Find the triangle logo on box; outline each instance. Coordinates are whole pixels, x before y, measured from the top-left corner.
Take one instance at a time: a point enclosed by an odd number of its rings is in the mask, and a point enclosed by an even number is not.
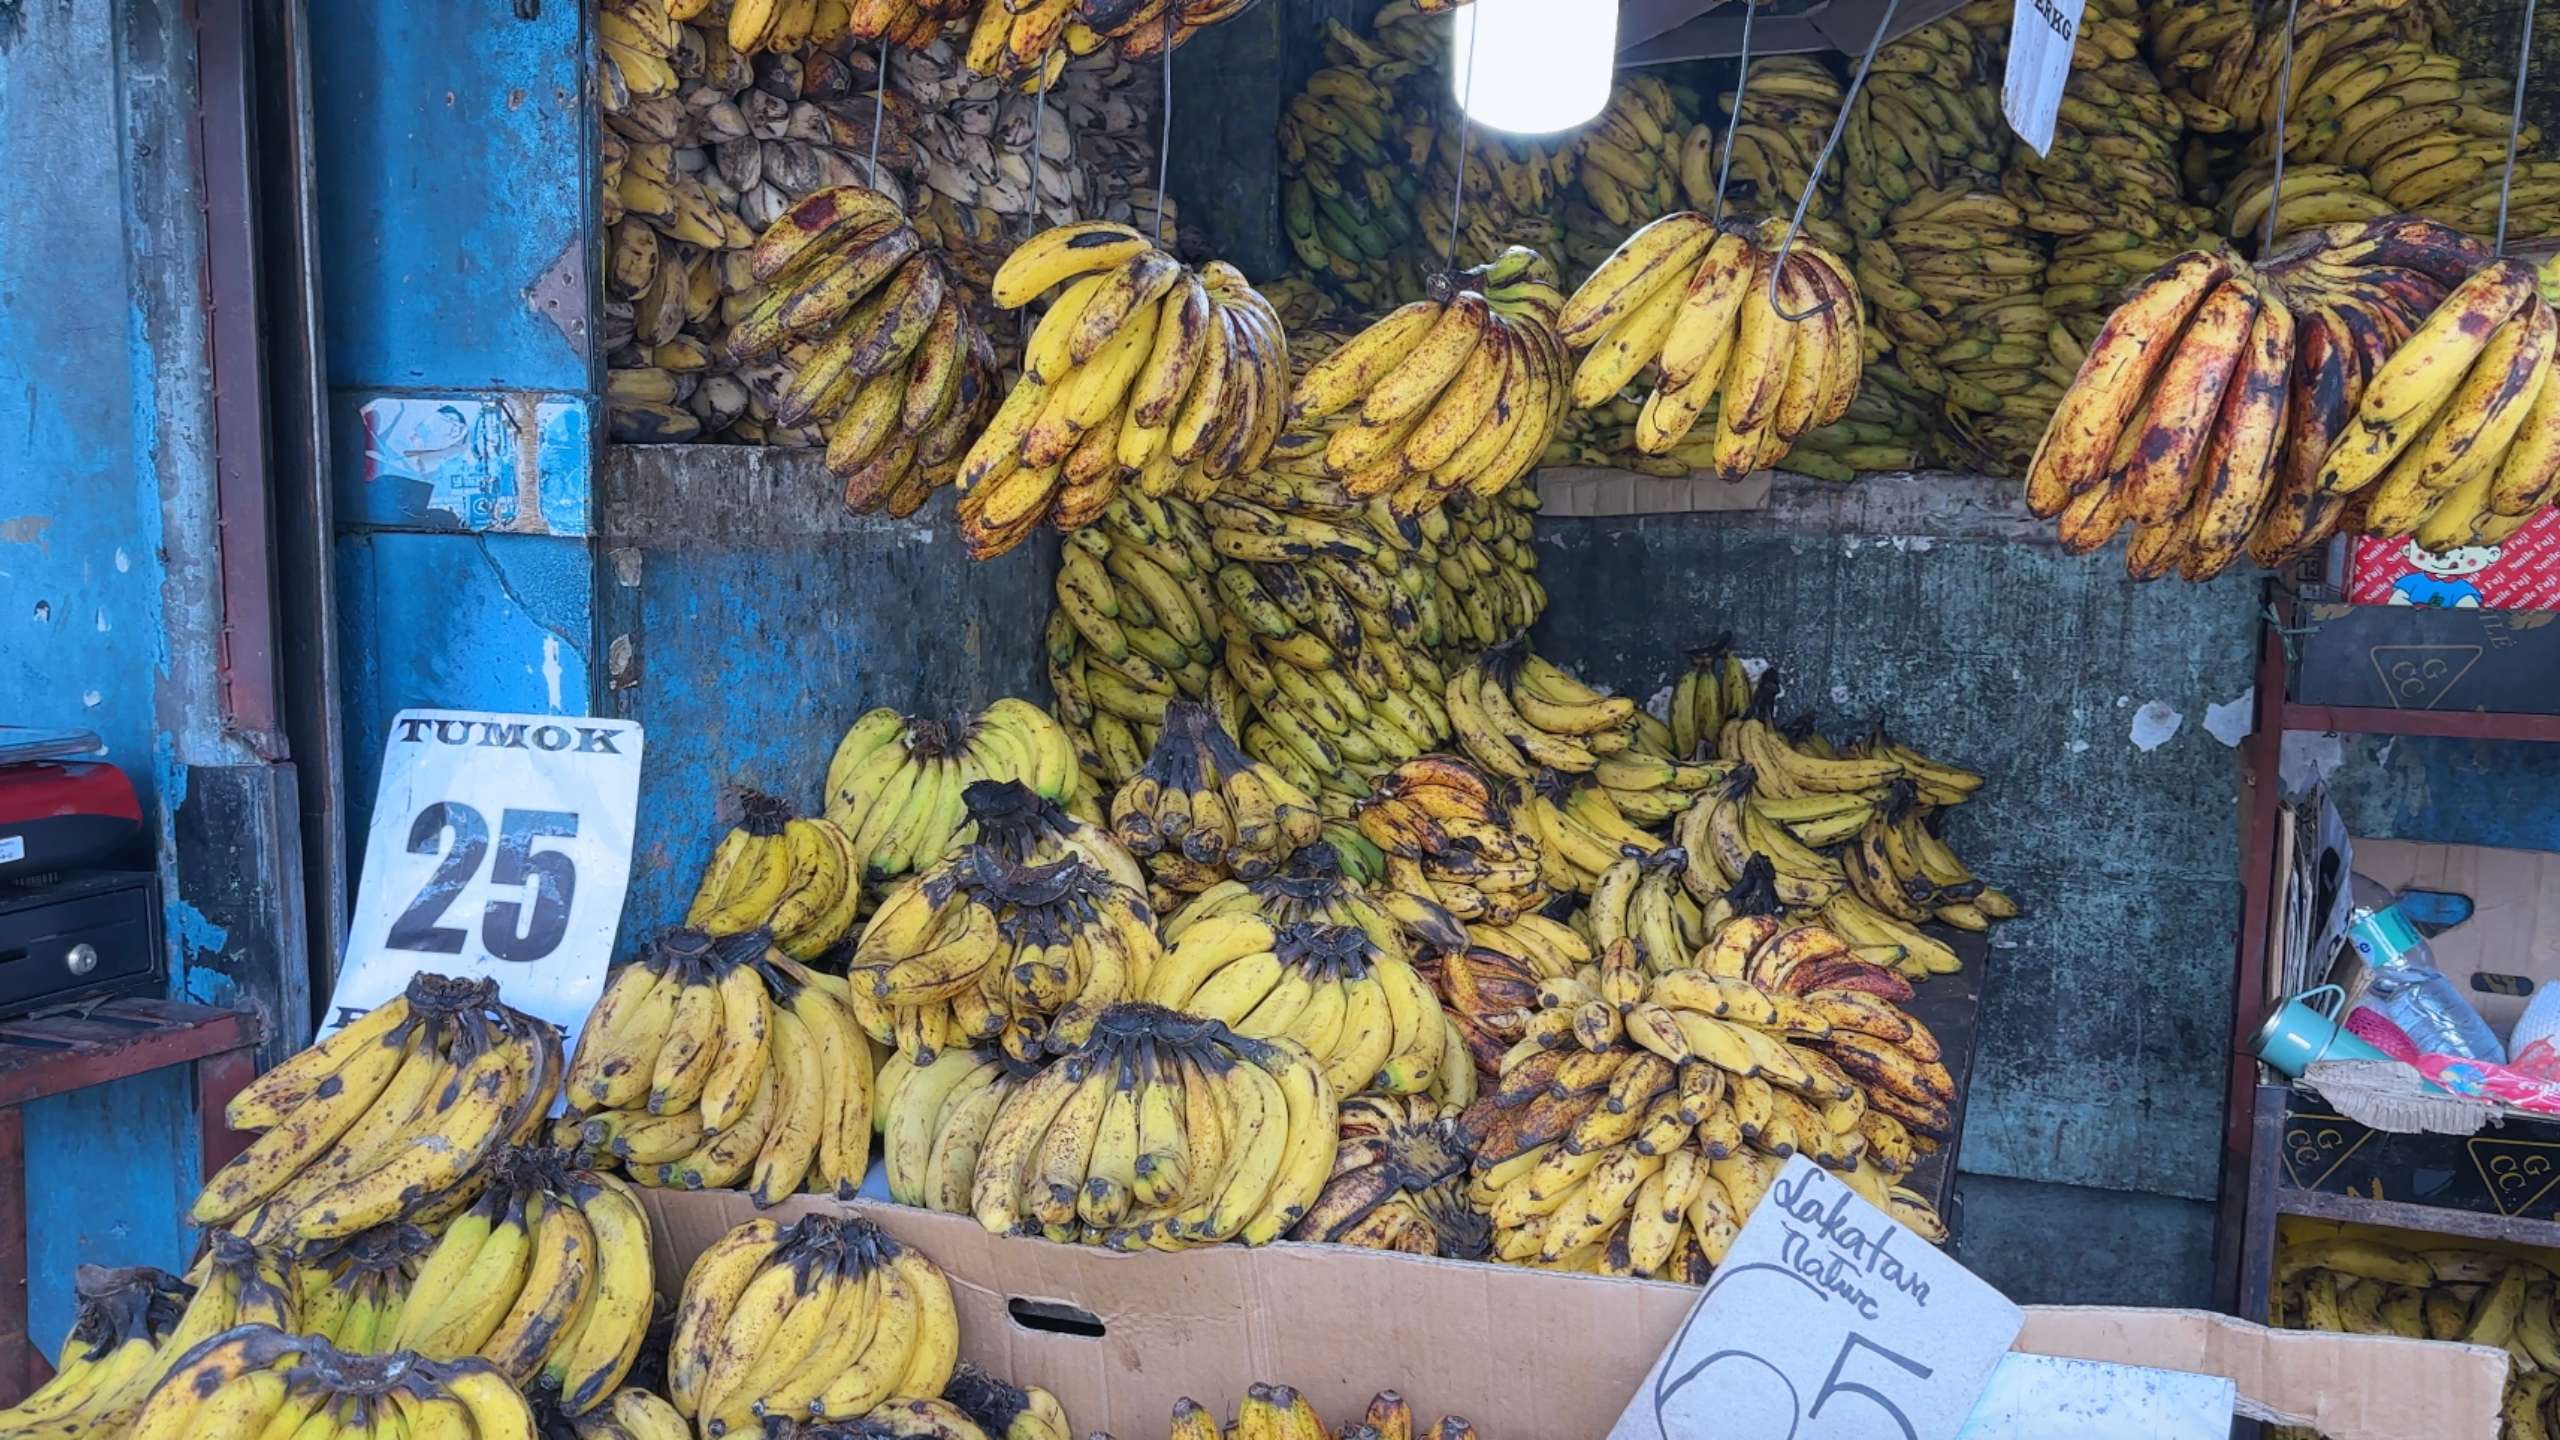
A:
[[[2374,1137],[2374,1132],[2342,1116],[2298,1113],[2290,1116],[2284,1134],[2281,1154],[2288,1181],[2295,1188],[2317,1191],[2344,1161]],[[2345,1127],[2353,1125],[2358,1134],[2349,1143]]]
[[[2368,655],[2393,709],[2432,710],[2478,662],[2484,650],[2480,645],[2384,645],[2372,647]]]
[[[2502,1214],[2522,1217],[2540,1208],[2560,1183],[2560,1143],[2472,1137],[2465,1146],[2482,1181]]]

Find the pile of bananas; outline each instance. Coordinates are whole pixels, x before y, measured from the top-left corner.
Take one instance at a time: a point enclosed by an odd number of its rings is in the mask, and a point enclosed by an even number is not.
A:
[[[207,1253],[186,1281],[149,1267],[105,1268],[83,1263],[75,1274],[76,1318],[55,1359],[54,1375],[14,1406],[0,1410],[0,1431],[32,1440],[63,1440],[122,1434],[164,1375],[198,1343],[242,1323],[289,1326],[290,1300],[271,1261],[228,1233],[212,1232]]]
[[[1015,1386],[966,1363],[957,1367],[942,1396],[965,1413],[991,1440],[1075,1440],[1075,1433],[1057,1396],[1038,1386]]]
[[[859,1217],[812,1213],[784,1225],[763,1217],[734,1228],[702,1252],[683,1279],[670,1346],[667,1397],[704,1440],[736,1433],[762,1433],[768,1421],[781,1419],[862,1420],[898,1397],[939,1397],[953,1376],[960,1340],[948,1279],[929,1259]],[[943,1402],[905,1399],[899,1405],[922,1404],[960,1416]]]
[[[1512,805],[1475,766],[1449,755],[1426,755],[1397,766],[1375,779],[1370,797],[1358,806],[1359,831],[1384,854],[1387,888],[1434,904],[1463,923],[1483,919],[1505,925],[1543,906],[1548,900],[1538,839],[1523,830]]]
[[[860,909],[863,862],[846,831],[829,818],[794,815],[787,803],[755,791],[739,794],[740,821],[718,842],[683,923],[717,937],[764,929],[787,955],[808,962],[835,946],[848,933]]]
[[[2555,1311],[2555,1273],[2546,1262],[2517,1254],[2449,1247],[2419,1251],[2350,1233],[2286,1243],[2278,1251],[2271,1323],[2283,1328],[2447,1341],[2505,1349],[2512,1359],[2504,1398],[2502,1440],[2541,1440],[2560,1430],[2560,1311]],[[2309,1431],[2277,1429],[2268,1433],[2291,1440],[2317,1440]]]
[[[694,1440],[689,1426],[666,1399],[655,1392],[635,1385],[619,1390],[588,1411],[569,1418],[569,1430],[579,1440]]]
[[[1137,1003],[1102,1011],[1080,1044],[1018,1088],[1000,1105],[978,1155],[972,1210],[993,1234],[1039,1234],[1054,1241],[1172,1249],[1233,1240],[1258,1245],[1280,1237],[1302,1218],[1327,1179],[1337,1140],[1338,1101],[1314,1059],[1291,1039],[1251,1039],[1211,1021]]]
[[[1559,210],[1563,231],[1560,253],[1573,271],[1588,273],[1648,217],[1666,212],[1682,202],[1685,173],[1704,167],[1711,197],[1713,141],[1705,126],[1694,123],[1698,97],[1678,91],[1650,69],[1622,73],[1614,82],[1606,106],[1576,138],[1574,181],[1584,200],[1568,200]],[[1752,132],[1745,132],[1745,149],[1736,151],[1737,178],[1744,167]],[[1754,95],[1751,110],[1760,111],[1759,96]]]
[[[1106,795],[1140,769],[1158,741],[1164,707],[1176,694],[1228,708],[1219,634],[1220,614],[1210,578],[1221,566],[1198,506],[1177,496],[1155,497],[1123,488],[1095,524],[1072,533],[1062,548],[1053,606],[1044,635],[1048,674],[1059,724],[1070,739],[1088,789]]]
[[[1395,1391],[1379,1391],[1361,1417],[1337,1431],[1327,1429],[1303,1394],[1288,1385],[1256,1384],[1249,1386],[1233,1420],[1222,1429],[1216,1414],[1187,1396],[1175,1402],[1168,1440],[1279,1440],[1476,1440],[1477,1431],[1463,1416],[1446,1416],[1428,1428],[1416,1429],[1409,1404]]]
[[[1416,964],[1441,1000],[1444,1016],[1453,1030],[1451,1045],[1462,1047],[1473,1063],[1470,1084],[1488,1083],[1497,1077],[1503,1056],[1523,1038],[1527,1019],[1536,1008],[1539,982],[1553,974],[1567,974],[1592,957],[1588,942],[1575,930],[1539,915],[1525,915],[1506,928],[1480,922],[1468,928],[1457,945],[1421,947]],[[1527,957],[1511,953],[1515,949],[1530,951]],[[1488,938],[1489,931],[1499,931],[1502,938]]]
[[[1489,498],[1522,478],[1540,460],[1568,403],[1567,358],[1555,327],[1562,300],[1553,265],[1535,251],[1514,245],[1483,266],[1433,277],[1429,297],[1397,308],[1309,367],[1287,399],[1287,417],[1304,439],[1284,453],[1306,454],[1321,435],[1323,472],[1354,502],[1383,497],[1396,517],[1416,516],[1461,490]]]
[[[1021,378],[971,447],[960,473],[964,535],[975,558],[1007,551],[1046,518],[1068,532],[1097,520],[1125,482],[1153,496],[1175,491],[1203,499],[1226,477],[1258,464],[1279,434],[1289,370],[1287,342],[1277,314],[1233,266],[1215,260],[1195,272],[1128,225],[1093,220],[1049,229],[1018,246],[996,273],[991,296],[1003,309],[1020,309],[1056,286],[1066,286],[1030,334]]]
[[[1282,217],[1286,237],[1310,279],[1366,307],[1379,308],[1421,294],[1432,232],[1424,231],[1419,206],[1441,104],[1440,85],[1445,38],[1407,6],[1388,5],[1378,12],[1367,39],[1329,16],[1325,23],[1325,60],[1285,109],[1279,129]]]
[[[1561,1269],[1705,1280],[1788,1155],[1805,1153],[1925,1238],[1942,1242],[1946,1231],[1924,1199],[1894,1183],[1916,1161],[1915,1139],[1946,1136],[1954,1090],[1931,1035],[1888,997],[1910,995],[1893,975],[1856,959],[1846,941],[1826,928],[1754,916],[1727,920],[1689,966],[1649,975],[1626,940],[1604,950],[1597,965],[1541,985],[1540,1005],[1491,1086],[1461,1121],[1476,1148],[1472,1196],[1492,1220],[1495,1253],[1506,1260]]]
[[[1789,452],[1788,469],[1838,483],[1849,483],[1862,473],[1908,471],[1934,465],[1938,457],[1927,414],[1914,400],[1924,392],[1895,365],[1871,359],[1864,368],[1860,390],[1840,419],[1802,434]]]
[[[1424,950],[1464,946],[1468,933],[1450,913],[1427,901],[1393,890],[1377,891],[1344,860],[1345,842],[1369,851],[1368,842],[1354,831],[1338,839],[1328,838],[1297,851],[1281,871],[1258,881],[1225,880],[1190,898],[1164,918],[1163,939],[1168,947],[1181,947],[1194,927],[1213,920],[1249,919],[1276,930],[1305,926],[1350,928],[1361,933],[1386,957],[1408,957],[1417,941]]]
[[[1655,382],[1637,422],[1636,445],[1645,453],[1674,455],[1731,482],[1780,461],[1796,436],[1841,418],[1856,393],[1865,350],[1863,304],[1846,265],[1803,234],[1777,267],[1786,222],[1774,219],[1719,227],[1699,211],[1677,211],[1645,225],[1595,270],[1566,302],[1557,324],[1566,346],[1586,353],[1571,382],[1575,404],[1601,404],[1650,367]],[[1689,432],[1713,410],[1714,424],[1706,437],[1684,447]]]
[[[1081,1045],[1105,1008],[1143,994],[1163,957],[1140,874],[1125,851],[1099,863],[1089,851],[1046,841],[1054,829],[993,832],[982,822],[980,837],[890,890],[862,933],[845,973],[851,1006],[873,1038],[924,1065],[946,1046],[993,1042],[1021,1063]],[[1039,836],[1044,844],[1026,849],[1025,836]],[[1096,834],[1114,853],[1118,844]]]
[[[1435,993],[1407,956],[1401,940],[1387,948],[1356,926],[1314,923],[1273,924],[1257,913],[1205,917],[1188,925],[1156,971],[1143,998],[1169,1009],[1215,1020],[1241,1035],[1261,1039],[1288,1037],[1316,1061],[1334,1095],[1349,1096],[1373,1089],[1396,1095],[1425,1093],[1436,1085],[1447,1048],[1448,1028]]]
[[[868,43],[885,39],[906,48],[922,50],[934,44],[951,22],[971,17],[973,0],[847,0],[846,29],[855,39]],[[821,8],[827,8],[831,0],[821,0]]]
[[[1160,737],[1147,763],[1115,792],[1108,807],[1111,833],[1144,862],[1155,885],[1175,894],[1195,894],[1230,876],[1251,882],[1275,874],[1292,854],[1320,839],[1323,819],[1313,798],[1269,765],[1249,758],[1205,706],[1176,700],[1167,709]]]
[[[579,1168],[564,1151],[529,1146],[502,1151],[492,1164],[490,1187],[433,1242],[413,1225],[387,1226],[301,1257],[291,1278],[298,1291],[297,1330],[326,1337],[348,1355],[411,1352],[436,1360],[484,1358],[521,1391],[544,1393],[563,1415],[582,1414],[613,1396],[632,1366],[648,1326],[653,1300],[650,1226],[636,1199],[620,1181]]]
[[[855,1022],[863,1007],[848,1003],[835,982],[774,949],[759,931],[718,939],[680,928],[658,937],[634,960],[614,970],[581,1031],[565,1094],[572,1115],[557,1128],[594,1163],[614,1165],[642,1184],[687,1189],[726,1188],[746,1183],[758,1205],[771,1205],[804,1189],[850,1195],[869,1167],[872,1056]]]
[[[1534,782],[1520,808],[1532,832],[1551,842],[1556,853],[1545,857],[1550,884],[1561,890],[1587,891],[1618,845],[1643,838],[1639,826],[1668,821],[1724,775],[1715,767],[1673,762],[1669,730],[1624,697],[1606,696],[1517,642],[1496,649],[1452,678],[1445,700],[1466,756],[1499,777]]]
[[[236,1325],[192,1348],[163,1379],[125,1432],[126,1440],[187,1440],[191,1437],[318,1433],[364,1440],[413,1434],[420,1430],[481,1440],[535,1440],[535,1421],[524,1397],[495,1367],[482,1360],[436,1361],[412,1354],[376,1357],[345,1353],[325,1340],[260,1323]]]
[[[195,1224],[228,1227],[261,1244],[330,1240],[399,1218],[431,1226],[468,1205],[484,1178],[484,1164],[502,1145],[533,1140],[548,1118],[564,1069],[558,1033],[550,1024],[500,1002],[497,984],[420,973],[394,998],[258,1077],[231,1100],[225,1114],[233,1129],[263,1133],[208,1181],[189,1212]]]
[[[1735,113],[1736,91],[1720,92],[1717,102],[1729,117],[1724,142],[1732,151],[1726,210],[1790,217],[1813,178],[1813,163],[1827,141],[1846,97],[1840,81],[1819,61],[1807,56],[1776,56],[1753,61],[1741,93],[1741,113]],[[1852,239],[1840,224],[1843,166],[1834,156],[1806,213],[1806,234],[1827,249],[1845,253]],[[1689,206],[1713,211],[1715,165],[1699,153],[1704,143],[1694,137],[1683,145],[1681,175]]]
[[[974,716],[949,724],[906,716],[887,706],[868,710],[853,723],[832,755],[822,787],[825,818],[851,839],[858,873],[876,882],[915,871],[943,857],[966,833],[972,820],[966,798],[973,785],[985,780],[1018,782],[1045,800],[1077,806],[1084,790],[1072,739],[1046,711],[1021,699],[1003,696]]]
[[[894,1051],[882,1064],[874,1113],[890,1195],[899,1203],[953,1213],[969,1212],[977,1157],[998,1109],[1037,1070],[990,1046],[946,1048],[921,1065]]]
[[[1470,1158],[1457,1118],[1471,1100],[1443,1102],[1426,1096],[1355,1095],[1341,1103],[1337,1149],[1332,1174],[1289,1238],[1472,1260],[1484,1259],[1490,1244],[1490,1229],[1465,1195]],[[1468,1075],[1472,1092],[1473,1066],[1461,1065]]]

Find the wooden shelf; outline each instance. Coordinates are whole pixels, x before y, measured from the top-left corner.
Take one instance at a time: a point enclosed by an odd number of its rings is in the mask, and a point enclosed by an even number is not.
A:
[[[1918,1163],[1905,1184],[1928,1199],[1954,1231],[1960,1222],[1954,1204],[1959,1145],[1978,1044],[1983,973],[1990,953],[1989,936],[1931,925],[1927,932],[1953,947],[1964,963],[1963,971],[1915,983],[1916,998],[1905,1008],[1937,1037],[1944,1053],[1942,1059],[1956,1083],[1957,1099],[1953,1111],[1955,1138]]]
[[[2560,1248],[2560,1220],[2543,1220],[2278,1186],[2273,1195],[2274,1209],[2282,1214],[2411,1230],[2432,1234]]]
[[[2546,743],[2560,743],[2560,715],[2540,715],[2504,712],[2407,710],[2378,707],[2331,706],[2287,701],[2281,711],[2282,729],[2291,732],[2420,737]]]

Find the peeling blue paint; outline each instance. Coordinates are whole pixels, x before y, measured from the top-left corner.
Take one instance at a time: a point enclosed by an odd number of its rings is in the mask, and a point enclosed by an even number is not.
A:
[[[171,942],[181,957],[219,954],[229,940],[229,932],[182,898],[172,898],[165,907],[166,924]]]

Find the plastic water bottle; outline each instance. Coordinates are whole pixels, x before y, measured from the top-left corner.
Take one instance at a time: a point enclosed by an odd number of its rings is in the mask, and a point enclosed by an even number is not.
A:
[[[2370,983],[2358,1007],[2374,1009],[2397,1026],[2419,1051],[2504,1064],[2508,1053],[2495,1032],[2436,966],[2429,947],[2399,905],[2396,892],[2358,872],[2351,877],[2352,906],[2345,939],[2369,969]]]

